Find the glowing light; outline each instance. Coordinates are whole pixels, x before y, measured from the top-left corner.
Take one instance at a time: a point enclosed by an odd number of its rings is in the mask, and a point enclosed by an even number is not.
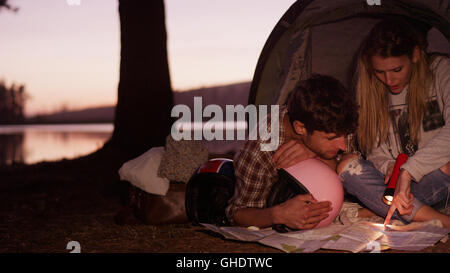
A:
[[[392,202],[393,200],[393,196],[385,195],[387,196],[383,196],[385,197],[387,201]]]
[[[384,194],[382,200],[386,205],[390,206],[392,204],[393,200],[393,189],[387,189]]]

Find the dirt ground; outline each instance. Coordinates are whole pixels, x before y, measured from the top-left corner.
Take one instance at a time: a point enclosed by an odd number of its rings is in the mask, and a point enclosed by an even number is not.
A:
[[[115,170],[114,160],[105,156],[97,156],[71,161],[66,160],[55,163],[42,163],[30,166],[24,165],[16,165],[8,167],[0,167],[0,253],[68,253],[67,244],[71,241],[79,241],[82,253],[155,253],[279,253],[282,251],[256,243],[248,243],[226,240],[202,227],[185,224],[158,226],[144,225],[117,225],[114,220],[116,213],[123,207],[126,185],[120,182]],[[450,239],[445,243],[441,242],[422,251],[428,253],[450,253]],[[342,252],[338,251],[320,250],[319,253]],[[387,250],[387,253],[402,251]]]

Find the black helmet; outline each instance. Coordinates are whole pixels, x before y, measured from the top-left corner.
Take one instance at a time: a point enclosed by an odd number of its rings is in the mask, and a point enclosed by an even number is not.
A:
[[[206,223],[220,225],[230,225],[225,213],[225,209],[229,200],[234,194],[235,177],[234,172],[233,161],[229,159],[217,158],[219,159],[211,159],[198,168],[187,184],[185,201],[186,213],[190,221],[195,224]]]
[[[272,207],[276,205],[280,204],[300,194],[308,194],[309,192],[300,182],[286,171],[283,169],[278,170],[279,181],[273,185],[269,193],[266,204],[267,207]],[[281,225],[274,225],[273,229],[280,233],[284,233],[293,230],[284,225],[280,224]]]
[[[329,225],[338,215],[343,203],[344,193],[342,183],[334,170],[318,159],[308,159],[294,165],[284,170],[279,170],[279,181],[273,185],[267,201],[267,207],[275,206],[299,194],[312,194],[316,200],[321,201],[326,200],[332,202],[332,210],[328,213],[328,217],[320,222],[315,228],[323,227]]]
[[[300,194],[307,194],[310,192],[301,183],[284,169],[280,169],[278,172],[278,178],[279,176],[278,182],[273,185],[270,191],[267,201],[267,207],[271,207],[282,203]]]

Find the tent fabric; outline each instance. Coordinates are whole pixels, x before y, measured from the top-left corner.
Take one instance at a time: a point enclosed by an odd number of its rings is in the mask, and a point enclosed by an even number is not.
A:
[[[301,31],[292,36],[289,45],[284,64],[281,68],[288,71],[281,76],[284,77],[280,81],[281,85],[276,89],[281,91],[276,93],[275,92],[273,100],[277,100],[277,104],[280,104],[280,101],[285,101],[288,94],[285,90],[292,90],[298,81],[307,79],[311,76],[312,56],[313,55],[308,53],[311,52],[311,32],[309,27],[303,31]]]
[[[401,16],[412,19],[421,24],[413,24],[418,28],[424,26],[432,29],[428,34],[430,48],[436,48],[441,52],[450,53],[449,43],[450,37],[450,0],[382,0],[380,5],[369,6],[366,1],[356,0],[304,0],[295,2],[282,17],[275,27],[268,39],[259,58],[250,90],[249,104],[261,105],[282,104],[298,81],[307,78],[313,73],[327,74],[336,77],[347,87],[351,87],[355,59],[361,43],[372,27],[382,18],[388,16]]]

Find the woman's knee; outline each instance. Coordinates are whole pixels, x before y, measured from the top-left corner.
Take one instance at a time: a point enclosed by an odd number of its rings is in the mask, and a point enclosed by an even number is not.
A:
[[[336,170],[337,170],[337,174],[339,175],[344,171],[348,169],[352,166],[351,163],[355,161],[359,158],[359,156],[355,154],[345,154],[341,160],[338,164]]]
[[[422,201],[426,204],[432,206],[446,200],[449,194],[450,186],[450,175],[447,174],[440,168],[424,176],[419,182],[411,184],[411,191],[415,197]]]
[[[385,187],[384,182],[384,177],[375,167],[371,162],[360,158],[356,155],[352,155],[345,158],[339,163],[337,170],[339,177],[347,191],[352,192],[367,192],[365,191],[374,192],[375,190],[379,191],[383,191]]]

